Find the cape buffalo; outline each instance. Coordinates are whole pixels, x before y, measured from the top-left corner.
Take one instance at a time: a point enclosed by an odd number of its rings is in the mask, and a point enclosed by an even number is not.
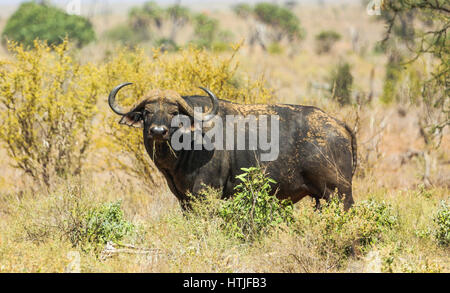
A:
[[[265,168],[268,175],[277,182],[272,189],[280,199],[290,198],[294,203],[308,195],[314,198],[319,208],[321,198],[328,200],[335,190],[344,202],[344,206],[347,210],[353,203],[352,192],[352,179],[357,163],[356,138],[350,128],[342,122],[331,117],[317,107],[284,104],[264,105],[243,105],[219,99],[209,89],[201,88],[209,96],[182,96],[172,90],[151,90],[137,106],[128,111],[116,105],[115,98],[120,89],[132,83],[124,83],[111,90],[108,101],[113,111],[122,117],[119,123],[142,128],[145,148],[158,169],[163,173],[170,189],[178,199],[183,209],[190,207],[188,193],[195,195],[206,185],[219,189],[223,192],[223,199],[233,195],[234,188],[240,181],[235,177],[242,173],[241,168],[260,165]],[[172,146],[174,134],[181,130],[181,125],[172,122],[181,115],[188,118],[191,125],[187,132],[197,131],[194,126],[196,121],[204,122],[206,126],[200,131],[203,137],[208,135],[205,129],[211,129],[211,125],[221,120],[223,138],[232,133],[232,139],[239,138],[239,129],[247,145],[251,142],[249,137],[256,132],[264,136],[272,132],[272,141],[279,140],[273,158],[265,161],[260,159],[268,151],[260,147],[242,148],[234,146],[234,141],[223,148],[189,148],[179,149]],[[269,125],[250,123],[238,124],[250,116],[255,117],[258,122],[263,121],[262,116],[276,117]],[[238,117],[230,122],[227,117]],[[194,139],[186,144],[193,144]]]

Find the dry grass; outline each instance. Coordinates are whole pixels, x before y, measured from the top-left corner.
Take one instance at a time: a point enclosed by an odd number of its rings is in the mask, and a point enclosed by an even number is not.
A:
[[[436,228],[431,220],[439,205],[439,201],[448,198],[448,188],[437,188],[420,192],[416,190],[394,191],[374,187],[368,194],[364,189],[371,181],[357,179],[355,191],[357,204],[369,198],[390,205],[398,220],[398,225],[382,233],[381,240],[349,254],[343,252],[348,244],[356,240],[367,227],[361,218],[346,228],[346,232],[324,232],[324,225],[340,218],[324,217],[313,209],[313,202],[307,199],[297,204],[294,214],[297,220],[292,228],[266,236],[260,241],[246,243],[229,237],[220,228],[220,219],[216,217],[184,216],[169,192],[149,195],[138,191],[124,190],[122,183],[112,181],[106,186],[97,186],[87,179],[82,182],[71,182],[49,194],[3,194],[0,206],[1,221],[0,248],[0,272],[64,272],[70,262],[70,251],[80,252],[82,272],[346,272],[384,271],[389,272],[449,272],[448,248],[439,246],[430,231]],[[66,187],[78,189],[81,184],[86,190],[75,194],[83,204],[94,205],[122,199],[126,218],[140,227],[138,234],[123,241],[137,246],[154,249],[157,253],[149,255],[120,254],[102,261],[93,252],[84,252],[71,246],[70,242],[54,233],[44,233],[52,231],[51,226],[63,217],[56,207],[63,207],[62,211],[71,210],[75,204]],[[333,237],[338,242],[329,242],[329,237]],[[65,205],[61,206],[61,198],[65,198]]]

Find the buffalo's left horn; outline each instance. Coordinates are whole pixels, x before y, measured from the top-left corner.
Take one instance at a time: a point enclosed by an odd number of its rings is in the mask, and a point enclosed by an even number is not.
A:
[[[124,110],[117,105],[116,106],[115,99],[117,94],[123,87],[133,84],[129,82],[125,83],[124,83],[117,86],[111,91],[109,95],[108,100],[109,105],[114,112],[119,115],[126,115],[128,112]]]

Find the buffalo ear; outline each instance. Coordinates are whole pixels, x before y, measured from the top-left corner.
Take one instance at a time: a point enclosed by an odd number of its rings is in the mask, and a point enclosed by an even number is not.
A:
[[[124,124],[133,127],[139,128],[143,128],[143,114],[140,112],[131,112],[123,116],[119,122],[119,124]]]

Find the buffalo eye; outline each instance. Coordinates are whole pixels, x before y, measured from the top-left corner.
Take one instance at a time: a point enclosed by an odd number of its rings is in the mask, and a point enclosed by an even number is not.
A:
[[[134,113],[133,116],[133,120],[134,122],[138,122],[143,119],[143,115],[140,113]]]

